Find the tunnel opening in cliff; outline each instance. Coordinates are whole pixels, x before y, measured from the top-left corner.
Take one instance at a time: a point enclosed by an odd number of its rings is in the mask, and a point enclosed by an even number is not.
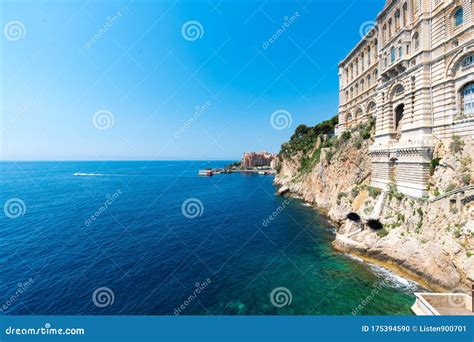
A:
[[[355,212],[351,212],[347,214],[346,218],[351,221],[358,223],[361,221],[361,217],[356,213]]]
[[[375,230],[379,230],[383,229],[383,224],[378,220],[374,219],[370,219],[367,221],[367,225],[372,229]]]

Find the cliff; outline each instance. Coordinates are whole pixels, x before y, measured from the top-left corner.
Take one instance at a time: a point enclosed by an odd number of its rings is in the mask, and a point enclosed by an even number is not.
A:
[[[368,148],[373,143],[374,125],[372,121],[359,126],[337,138],[330,135],[338,118],[334,118],[314,127],[299,126],[288,143],[283,144],[279,156],[278,174],[274,181],[280,188],[280,192],[302,199],[327,214],[337,227],[336,239],[333,244],[337,250],[354,254],[404,274],[435,290],[467,292],[474,278],[474,203],[460,200],[460,194],[473,193],[473,171],[474,140],[464,141],[456,137],[437,143],[431,165],[430,187],[431,199],[416,199],[397,193],[395,185],[383,192],[370,186],[371,164]],[[377,219],[383,226],[376,230],[369,228],[366,222],[370,219]],[[360,215],[360,223],[345,219],[350,212]]]

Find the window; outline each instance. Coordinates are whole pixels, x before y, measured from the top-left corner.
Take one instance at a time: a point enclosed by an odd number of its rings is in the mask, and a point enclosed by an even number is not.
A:
[[[419,34],[417,33],[416,32],[413,36],[414,46],[416,51],[419,48],[420,44],[419,38]]]
[[[462,105],[463,113],[466,115],[474,115],[474,82],[471,82],[464,87],[461,92],[462,100]]]
[[[401,59],[403,56],[403,48],[401,47],[399,47],[399,58]]]
[[[454,18],[455,27],[457,27],[463,24],[464,20],[463,11],[463,7],[459,8],[455,11]]]
[[[402,105],[397,106],[395,110],[395,129],[398,131],[400,131],[401,126],[400,124],[404,114],[404,104],[400,104]]]
[[[395,13],[395,29],[397,32],[400,28],[400,10],[397,10]]]
[[[374,102],[370,102],[367,108],[368,113],[369,112],[371,112],[375,111],[376,107],[376,104]]]
[[[385,57],[384,62],[384,66],[387,67],[388,65],[388,61],[387,57]]]
[[[397,95],[403,94],[404,90],[404,87],[402,85],[398,85],[394,90],[394,94]]]
[[[474,61],[474,55],[470,55],[463,59],[462,63],[462,67],[465,68],[469,66],[473,65]]]
[[[403,6],[403,26],[406,26],[407,22],[408,8],[406,1]]]
[[[369,67],[371,64],[371,49],[372,48],[368,47],[367,54],[367,61]]]
[[[394,63],[396,59],[396,51],[394,47],[392,47],[391,50],[390,54],[391,56],[391,63]]]

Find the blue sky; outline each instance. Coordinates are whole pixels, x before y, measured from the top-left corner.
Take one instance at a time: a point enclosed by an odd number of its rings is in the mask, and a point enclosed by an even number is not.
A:
[[[298,124],[313,125],[337,113],[338,97],[337,64],[360,39],[359,27],[365,22],[373,20],[384,4],[383,0],[204,1],[47,1],[2,1],[1,20],[3,34],[1,40],[1,158],[5,160],[82,160],[239,159],[243,151],[256,150],[278,151],[281,144],[289,138]],[[270,120],[274,111],[292,119],[290,127],[285,120],[282,128]],[[190,32],[182,29],[192,20]],[[288,24],[283,31],[279,31],[286,19]],[[198,34],[193,37],[192,25]]]

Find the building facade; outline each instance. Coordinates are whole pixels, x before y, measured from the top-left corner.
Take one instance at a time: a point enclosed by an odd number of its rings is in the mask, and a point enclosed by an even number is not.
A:
[[[374,116],[376,123],[375,143],[369,148],[372,159],[372,185],[383,189],[394,183],[400,192],[417,197],[427,196],[427,185],[434,146],[438,140],[451,139],[454,135],[474,139],[474,0],[389,0],[376,18],[375,24],[339,65],[340,89],[339,124],[337,128],[338,135]]]
[[[276,155],[265,151],[263,152],[248,152],[244,153],[241,162],[241,166],[245,168],[264,167],[268,167],[275,168]]]

